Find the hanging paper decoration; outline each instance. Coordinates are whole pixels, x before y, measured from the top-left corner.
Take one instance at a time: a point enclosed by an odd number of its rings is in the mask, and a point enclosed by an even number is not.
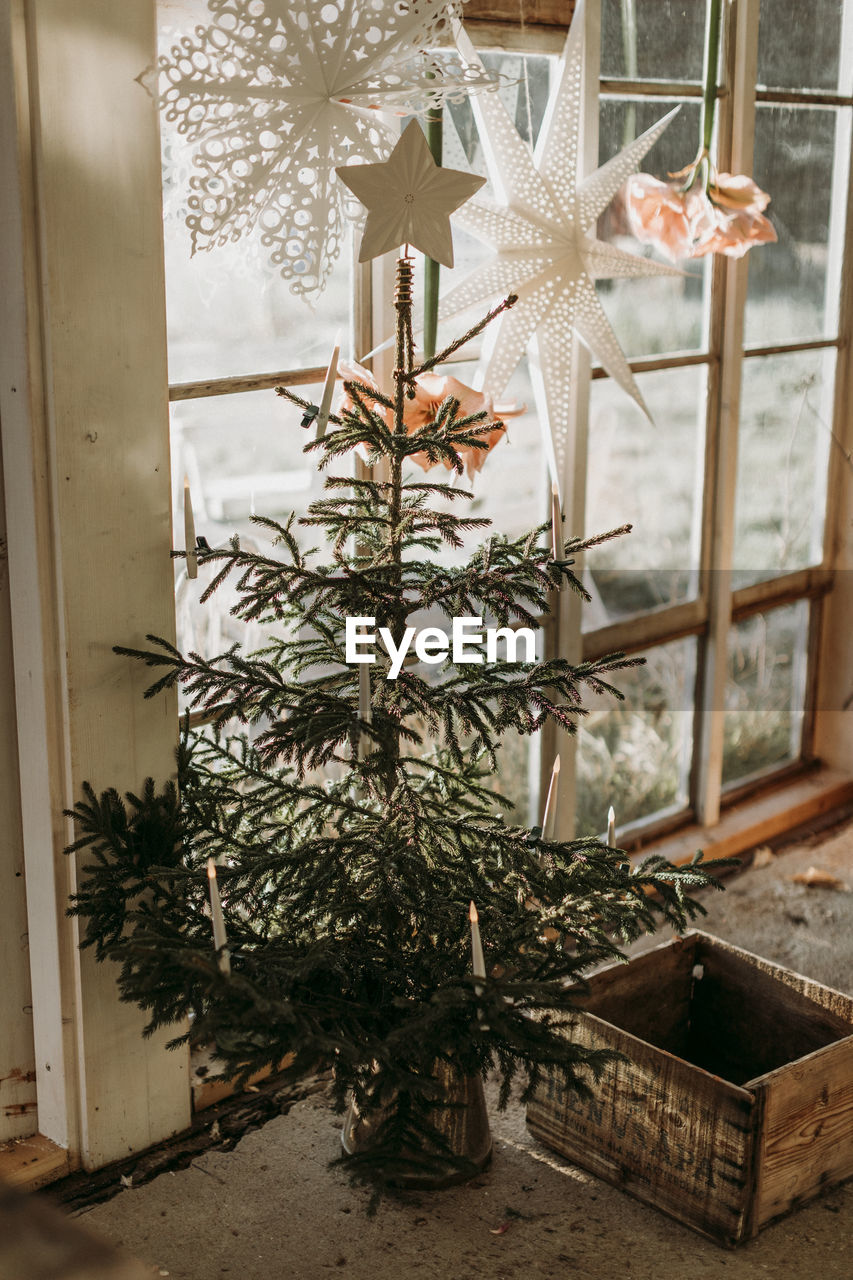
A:
[[[443,319],[500,294],[516,293],[519,302],[490,328],[477,381],[495,395],[501,394],[526,349],[538,376],[534,381],[552,476],[557,483],[568,442],[571,368],[571,334],[576,332],[618,384],[648,413],[622,350],[596,295],[594,279],[672,274],[673,268],[636,257],[595,238],[595,221],[673,117],[674,110],[590,176],[578,181],[577,172],[582,122],[583,6],[579,4],[556,71],[556,81],[533,156],[496,93],[472,101],[496,203],[480,198],[465,205],[455,217],[456,223],[496,249],[496,254],[444,297],[438,312]],[[460,31],[457,44],[467,61],[479,62],[471,41]]]
[[[160,97],[165,116],[195,148],[187,220],[195,250],[227,243],[257,229],[274,263],[297,295],[319,293],[340,251],[345,217],[358,217],[360,209],[334,177],[337,165],[382,161],[394,145],[396,133],[379,115],[380,108],[406,115],[447,99],[459,100],[471,90],[494,86],[497,78],[476,64],[464,65],[456,55],[424,55],[462,8],[462,0],[396,0],[208,0],[212,21],[184,37],[159,62]]]
[[[410,121],[386,162],[338,168],[338,176],[368,210],[359,257],[360,262],[368,261],[407,243],[447,267],[454,266],[450,215],[485,184],[486,178],[437,166],[423,132],[417,121]]]

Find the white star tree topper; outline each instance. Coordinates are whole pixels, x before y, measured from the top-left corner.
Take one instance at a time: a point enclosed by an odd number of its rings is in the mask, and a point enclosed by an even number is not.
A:
[[[377,108],[410,114],[445,99],[459,100],[473,89],[494,87],[498,79],[475,63],[464,65],[455,54],[424,55],[462,8],[461,0],[235,0],[207,0],[212,22],[181,38],[158,62],[161,104],[165,117],[194,149],[195,175],[191,178],[187,220],[195,250],[231,242],[255,230],[294,293],[309,295],[321,291],[340,251],[345,219],[361,212],[334,178],[336,165],[384,160],[396,141],[396,130],[383,120]]]
[[[472,102],[489,174],[499,204],[480,199],[465,205],[455,217],[456,223],[496,249],[495,255],[445,296],[438,312],[443,319],[502,293],[517,293],[519,302],[491,327],[481,360],[477,382],[496,396],[502,392],[526,349],[530,351],[549,466],[557,484],[569,437],[572,330],[578,334],[607,371],[649,416],[636,382],[595,292],[594,279],[681,273],[672,268],[627,253],[594,237],[595,221],[674,116],[674,110],[587,178],[577,181],[582,122],[583,6],[579,3],[556,72],[556,81],[533,156],[496,93]],[[479,61],[472,44],[460,29],[457,42],[466,60]]]
[[[410,121],[387,161],[383,163],[343,167],[337,170],[339,179],[349,187],[368,211],[359,257],[360,262],[367,261],[407,243],[447,267],[453,267],[453,255],[450,216],[486,182],[485,178],[438,166],[431,154],[423,132],[416,121]]]

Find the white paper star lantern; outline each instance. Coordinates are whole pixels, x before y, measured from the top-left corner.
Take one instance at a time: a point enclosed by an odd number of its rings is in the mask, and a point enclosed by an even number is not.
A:
[[[577,171],[582,123],[583,11],[579,3],[556,72],[556,81],[533,156],[496,93],[474,100],[473,105],[489,175],[499,204],[480,199],[467,203],[455,217],[455,222],[497,250],[494,256],[442,299],[439,314],[443,319],[500,294],[517,293],[519,302],[490,328],[477,381],[495,395],[501,394],[526,349],[530,350],[549,465],[557,484],[569,436],[572,331],[579,335],[608,372],[648,415],[636,382],[595,292],[594,279],[679,273],[672,268],[627,253],[595,238],[595,221],[673,117],[673,111],[594,173],[579,181]],[[469,39],[460,30],[457,43],[467,62],[480,61]]]
[[[179,40],[159,61],[160,97],[165,116],[194,147],[195,159],[187,221],[195,250],[226,243],[258,228],[262,241],[294,292],[305,295],[321,291],[338,254],[346,216],[360,216],[360,208],[334,178],[336,165],[384,160],[396,141],[396,131],[381,119],[378,108],[409,114],[439,100],[458,100],[472,89],[495,86],[496,78],[477,64],[464,65],[455,54],[426,57],[421,50],[435,44],[451,17],[459,15],[461,0],[249,0],[208,0],[212,21]]]
[[[410,121],[387,161],[376,164],[349,166],[338,170],[339,179],[349,187],[368,211],[359,258],[360,262],[367,261],[407,243],[449,268],[453,267],[453,254],[450,215],[484,185],[486,178],[437,166],[423,132],[416,121]]]

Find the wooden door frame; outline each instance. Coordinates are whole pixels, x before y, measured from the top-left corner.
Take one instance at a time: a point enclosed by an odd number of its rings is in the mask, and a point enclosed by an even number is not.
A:
[[[146,632],[174,636],[166,348],[158,117],[155,103],[135,79],[155,58],[156,0],[0,0],[0,52],[6,128],[0,159],[3,195],[0,283],[12,325],[0,355],[0,388],[14,662],[39,1130],[86,1168],[95,1168],[168,1137],[190,1123],[189,1055],[164,1050],[175,1029],[142,1040],[143,1014],[119,1002],[113,971],[77,949],[77,925],[64,914],[77,869],[62,852],[72,833],[64,812],[81,794],[82,782],[136,790],[148,774],[161,781],[173,774],[178,712],[172,696],[143,703],[144,674],[112,652],[113,643],[140,643]]]

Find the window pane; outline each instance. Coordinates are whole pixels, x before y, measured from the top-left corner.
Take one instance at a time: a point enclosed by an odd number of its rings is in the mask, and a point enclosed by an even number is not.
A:
[[[849,146],[849,111],[758,105],[756,116],[754,178],[771,199],[767,212],[777,232],[779,242],[754,249],[749,256],[749,284],[745,318],[745,342],[751,345],[764,345],[832,336],[837,332],[837,288],[840,275]]]
[[[336,330],[342,330],[342,350],[349,346],[349,321],[352,286],[351,253],[349,237],[323,294],[312,305],[294,296],[253,237],[192,255],[189,234],[182,219],[167,217],[165,224],[167,316],[170,383],[180,383],[328,364]]]
[[[172,405],[171,422],[175,547],[183,549],[183,476],[190,481],[197,535],[205,536],[211,547],[224,546],[233,533],[259,546],[269,547],[270,535],[249,522],[252,512],[284,522],[291,511],[304,514],[310,502],[322,494],[324,476],[319,473],[314,457],[301,452],[313,432],[300,429],[300,410],[268,390],[179,402]],[[197,600],[215,571],[202,568],[197,580],[187,582],[183,562],[177,562],[179,646],[199,648],[204,654],[219,650],[217,637],[227,637],[222,647],[236,640],[257,648],[257,638],[244,633],[246,629],[227,616],[234,599],[228,586],[217,591],[203,607]],[[323,531],[305,528],[297,533],[303,547],[319,545]],[[318,385],[297,388],[297,393],[316,404],[323,389]],[[338,474],[347,474],[344,462],[336,468]]]
[[[800,755],[802,727],[809,610],[807,601],[801,601],[750,618],[731,628],[728,649],[728,677],[726,686],[723,773],[723,784],[735,784],[758,772],[796,759]]]
[[[608,806],[613,804],[618,826],[685,807],[688,800],[696,655],[696,640],[688,638],[651,649],[645,655],[645,665],[615,674],[611,682],[625,694],[624,703],[605,696],[588,701],[589,713],[578,732],[577,835],[591,835],[605,831]]]
[[[850,93],[853,64],[853,17],[849,3],[844,17],[845,0],[810,0],[805,12],[802,0],[761,0],[758,57],[758,82],[762,85],[780,88],[797,89],[803,88]]]
[[[637,407],[611,379],[595,380],[591,387],[586,529],[589,536],[625,523],[633,524],[633,533],[593,549],[587,555],[585,580],[594,602],[584,610],[584,629],[592,630],[629,615],[696,596],[698,582],[704,430],[706,395],[706,369],[702,366],[671,369],[638,375],[638,385],[655,422],[653,427]]]
[[[828,455],[831,442],[832,403],[835,350],[826,350],[745,359],[743,365],[734,548],[734,588],[821,562]]]
[[[602,76],[672,80],[700,80],[702,73],[705,17],[703,4],[691,0],[601,0],[601,72]]]
[[[628,357],[701,349],[706,345],[707,302],[710,274],[707,262],[685,260],[678,264],[684,275],[597,281],[597,289],[602,305]],[[629,101],[622,99],[605,99],[601,102],[599,159],[601,164],[619,151],[625,144],[653,125],[675,105],[675,100]],[[683,102],[679,113],[641,163],[643,170],[665,180],[667,173],[680,169],[694,156],[699,126],[699,107],[693,102]],[[598,236],[637,256],[663,260],[650,246],[641,245],[630,233],[619,193],[598,221]]]
[[[339,327],[348,335],[352,284],[352,237],[344,236],[340,258],[324,292],[310,304],[294,296],[267,254],[256,231],[234,242],[192,255],[191,236],[185,224],[189,183],[193,170],[191,151],[175,126],[161,114],[167,313],[170,382],[177,383],[327,364],[335,331]],[[164,53],[199,24],[207,25],[212,17],[204,0],[158,0],[159,50]]]

